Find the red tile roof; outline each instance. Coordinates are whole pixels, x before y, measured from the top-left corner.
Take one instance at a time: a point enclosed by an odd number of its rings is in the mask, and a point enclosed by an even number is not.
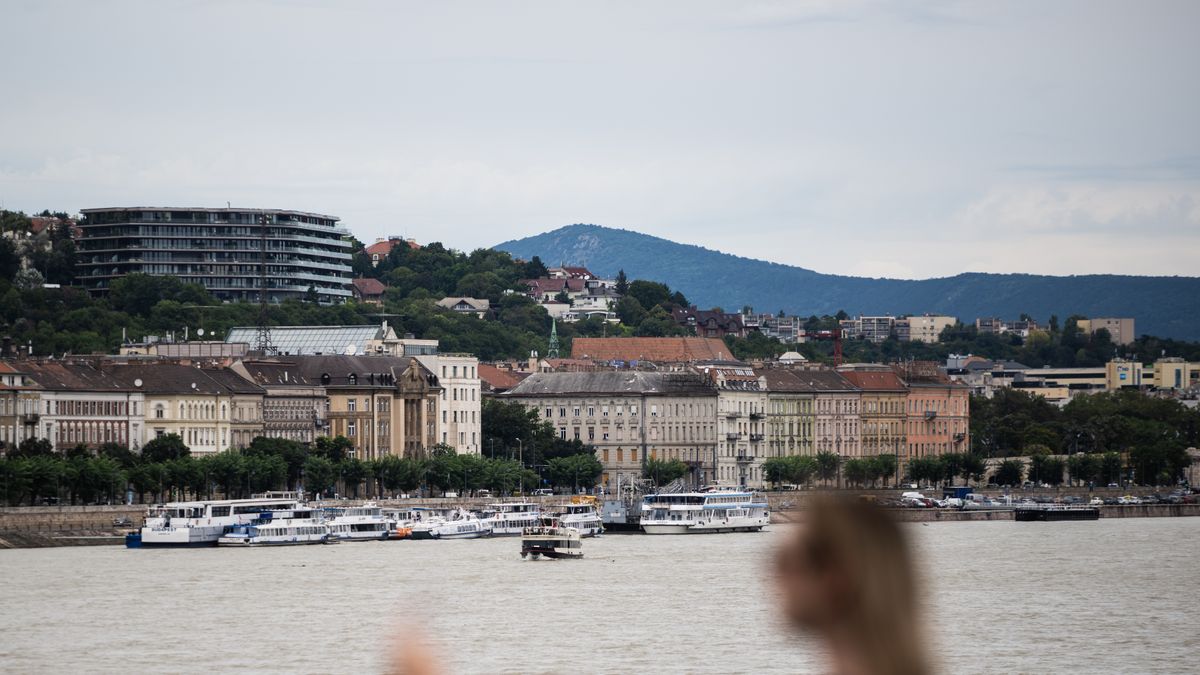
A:
[[[378,280],[373,278],[357,278],[352,280],[356,291],[361,297],[369,297],[382,295],[386,288],[384,284]]]
[[[892,371],[841,371],[842,376],[857,387],[865,391],[906,391],[905,383]]]
[[[498,393],[507,391],[518,385],[528,374],[518,373],[491,365],[480,363],[477,372],[479,377],[490,390]]]
[[[398,238],[390,238],[385,240],[376,242],[365,247],[364,251],[369,255],[377,254],[383,257],[388,255],[391,251],[393,247],[399,244],[404,244],[408,245],[410,249],[419,249],[420,247],[415,241]]]
[[[735,359],[722,340],[691,337],[666,337],[661,338],[575,338],[572,342],[572,358],[586,358],[598,361],[637,361],[644,360],[663,363],[685,363],[701,361],[731,361]]]

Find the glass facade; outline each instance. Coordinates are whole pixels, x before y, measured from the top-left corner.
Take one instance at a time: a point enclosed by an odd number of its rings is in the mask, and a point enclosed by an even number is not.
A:
[[[295,211],[242,209],[137,208],[84,209],[78,251],[77,280],[93,294],[104,295],[113,280],[132,273],[175,276],[188,283],[199,283],[221,300],[258,302],[261,282],[265,276],[268,301],[275,303],[294,298],[301,300],[312,287],[321,303],[330,304],[351,298],[350,244],[342,238],[348,231],[337,226],[337,217]]]

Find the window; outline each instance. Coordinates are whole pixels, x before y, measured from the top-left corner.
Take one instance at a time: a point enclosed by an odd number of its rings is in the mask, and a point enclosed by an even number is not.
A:
[[[347,400],[347,410],[350,412],[356,412],[357,402],[355,398],[351,398]]]
[[[347,436],[352,437],[356,436],[356,421],[350,420],[347,426]]]
[[[587,408],[587,416],[590,417],[594,417],[595,415],[595,409],[592,405]]]
[[[595,439],[595,428],[593,427],[589,427],[588,430],[588,440],[590,441],[594,441]]]
[[[548,419],[552,417],[553,415],[553,409],[549,407],[545,409],[545,417]]]
[[[155,415],[154,415],[156,419],[163,419],[165,414],[164,406],[161,404],[157,404],[155,407]]]
[[[566,427],[560,427],[559,430],[559,435],[560,439],[565,440],[566,440],[567,436],[567,431]]]

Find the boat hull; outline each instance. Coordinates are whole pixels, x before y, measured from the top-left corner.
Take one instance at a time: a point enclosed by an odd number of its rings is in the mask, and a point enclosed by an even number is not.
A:
[[[1023,509],[1019,508],[1015,510],[1014,517],[1016,521],[1030,522],[1071,521],[1083,521],[1098,520],[1100,516],[1098,508],[1048,509]]]

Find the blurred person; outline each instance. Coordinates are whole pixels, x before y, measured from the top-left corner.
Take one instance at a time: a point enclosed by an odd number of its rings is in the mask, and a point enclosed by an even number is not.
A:
[[[864,501],[822,496],[810,501],[798,533],[777,554],[777,581],[784,612],[793,625],[813,633],[824,642],[831,660],[831,672],[840,675],[927,675],[930,670],[921,628],[920,601],[915,571],[906,539],[900,527],[880,509]]]

